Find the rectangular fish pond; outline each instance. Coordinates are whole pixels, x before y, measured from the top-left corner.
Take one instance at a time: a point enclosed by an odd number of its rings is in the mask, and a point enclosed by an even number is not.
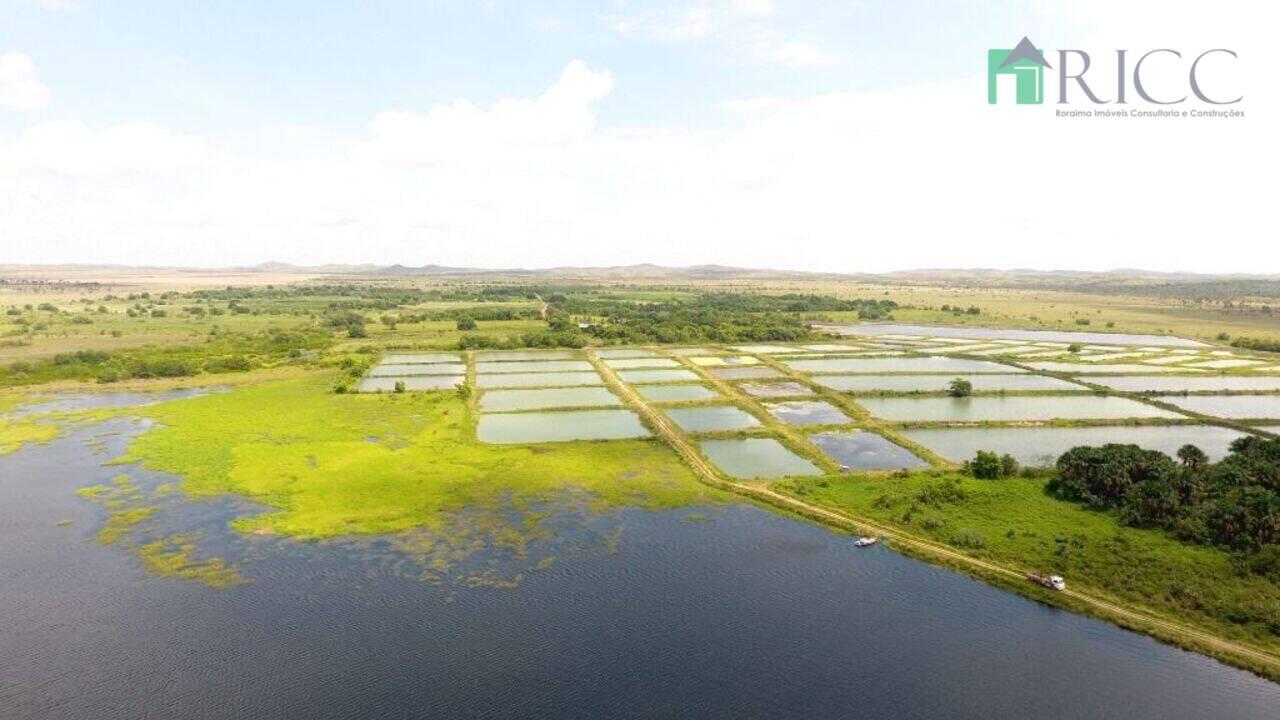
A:
[[[743,439],[704,440],[700,444],[701,450],[707,458],[729,476],[741,479],[770,479],[794,476],[809,476],[822,474],[821,470],[811,462],[793,453],[776,440],[769,438],[747,438]]]
[[[1074,391],[1091,392],[1087,387],[1060,379],[1025,373],[1021,374],[937,375],[869,375],[823,376],[813,378],[816,383],[844,392],[864,393],[887,392],[946,392],[952,380],[959,378],[970,382],[974,392]]]
[[[589,410],[488,414],[480,416],[477,427],[477,437],[482,442],[497,444],[520,444],[565,441],[640,438],[651,435],[636,415],[628,410]]]
[[[875,417],[898,422],[913,422],[1045,421],[1059,419],[1183,418],[1182,415],[1130,399],[1092,395],[1074,395],[1070,396],[993,396],[954,398],[950,397],[861,397],[856,401]]]
[[[1180,393],[1185,392],[1247,391],[1265,392],[1280,391],[1280,377],[1272,376],[1216,376],[1212,377],[1156,376],[1104,376],[1088,378],[1091,382],[1121,391],[1130,392]]]
[[[991,361],[935,356],[925,357],[891,358],[821,358],[784,361],[788,366],[798,371],[813,373],[1023,373],[1021,369]]]
[[[784,381],[779,382],[758,382],[744,383],[739,387],[750,396],[767,398],[811,395],[813,391],[798,382]]]
[[[826,455],[836,462],[853,470],[871,471],[909,469],[928,467],[928,463],[911,452],[876,433],[855,430],[814,434],[809,437]]]
[[[486,412],[502,412],[540,409],[607,406],[620,406],[623,402],[605,387],[566,387],[562,388],[485,390],[479,400],[479,410]]]
[[[708,432],[744,429],[758,427],[761,423],[757,418],[735,406],[715,406],[711,407],[702,407],[671,409],[664,411],[674,422],[687,432]]]
[[[651,357],[649,358],[631,358],[609,359],[604,360],[605,365],[616,370],[643,368],[677,368],[682,366],[679,362],[670,358]]]
[[[1229,419],[1280,419],[1280,395],[1246,395],[1216,396],[1203,396],[1173,397],[1161,398],[1165,402],[1200,414]]]
[[[394,392],[396,383],[403,382],[406,391],[421,391],[450,390],[466,382],[463,375],[423,375],[421,376],[393,377],[371,377],[361,380],[356,387],[357,392]]]
[[[418,375],[454,375],[465,374],[466,370],[465,365],[456,363],[442,363],[438,364],[383,364],[374,367],[366,374],[370,377],[400,377]]]
[[[1175,456],[1178,449],[1187,443],[1197,446],[1215,461],[1225,456],[1230,443],[1245,434],[1232,429],[1206,425],[1184,425],[1178,426],[1046,427],[906,429],[900,432],[907,438],[954,462],[961,462],[973,458],[978,450],[1012,454],[1022,464],[1030,466],[1052,466],[1061,454],[1076,446],[1096,446],[1110,443],[1131,444]]]
[[[381,359],[384,364],[424,364],[447,363],[458,363],[461,359],[456,353],[429,353],[407,354],[398,353],[387,355]]]
[[[719,368],[708,370],[710,374],[720,379],[731,380],[774,378],[782,376],[779,372],[769,367],[732,367],[728,368]]]
[[[512,362],[476,362],[476,368],[477,374],[495,374],[518,373],[590,371],[594,369],[590,362],[583,360],[536,360],[534,361]]]
[[[766,408],[770,414],[786,423],[793,425],[825,425],[848,424],[854,421],[843,412],[826,401],[796,401],[766,404]]]
[[[623,370],[618,372],[619,377],[622,381],[633,384],[654,383],[695,382],[699,380],[698,376],[690,370],[678,369],[660,369],[656,370]]]
[[[722,397],[719,393],[712,389],[701,385],[645,385],[636,387],[637,392],[647,401],[660,403],[667,402],[679,402],[713,400]]]
[[[604,385],[604,380],[594,371],[589,372],[529,373],[478,375],[476,379],[477,386],[481,388],[518,387],[556,387],[590,385]]]

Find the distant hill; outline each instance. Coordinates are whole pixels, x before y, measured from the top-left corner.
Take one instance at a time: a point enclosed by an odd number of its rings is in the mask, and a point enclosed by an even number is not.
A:
[[[140,267],[103,265],[0,265],[0,281],[72,280],[117,282],[146,277],[170,276],[199,283],[252,283],[258,278],[273,278],[265,282],[286,282],[320,278],[339,279],[371,279],[452,278],[533,281],[666,282],[711,281],[724,283],[778,281],[813,282],[840,282],[869,284],[1048,290],[1110,294],[1151,295],[1189,299],[1280,298],[1280,274],[1240,274],[1224,275],[1158,272],[1135,269],[1119,269],[1105,272],[1064,270],[1046,271],[1027,269],[921,269],[878,274],[860,273],[829,273],[747,268],[711,264],[685,267],[670,267],[652,264],[599,267],[566,266],[536,269],[481,269],[430,264],[421,266],[361,264],[330,264],[309,266],[270,262],[252,266],[227,268]]]

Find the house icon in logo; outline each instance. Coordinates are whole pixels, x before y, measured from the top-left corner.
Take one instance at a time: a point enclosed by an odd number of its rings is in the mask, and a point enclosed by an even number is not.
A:
[[[988,104],[996,104],[998,79],[1001,75],[1010,75],[1015,78],[1016,104],[1042,104],[1044,96],[1044,68],[1052,69],[1040,52],[1025,35],[1013,49],[988,49]]]

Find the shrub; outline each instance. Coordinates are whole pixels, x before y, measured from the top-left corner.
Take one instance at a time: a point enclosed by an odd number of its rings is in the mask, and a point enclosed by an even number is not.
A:
[[[997,479],[1001,477],[1003,472],[1003,466],[1000,458],[995,452],[985,451],[978,451],[973,459],[969,464],[970,473],[977,479]]]

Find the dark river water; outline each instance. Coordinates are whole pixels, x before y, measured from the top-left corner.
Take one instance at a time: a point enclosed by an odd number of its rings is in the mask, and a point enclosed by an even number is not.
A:
[[[200,551],[232,560],[249,583],[223,590],[148,574],[133,553],[93,540],[103,511],[73,491],[128,471],[145,487],[173,479],[129,467],[101,467],[145,427],[114,420],[0,459],[0,717],[5,718],[653,718],[1275,718],[1280,716],[1280,686],[1094,620],[1050,608],[880,548],[854,550],[848,538],[750,506],[588,514],[566,501],[554,532],[535,540],[533,558],[554,554],[556,562],[541,570],[487,547],[465,561],[494,576],[519,583],[430,583],[420,578],[418,561],[385,540],[309,543],[239,535],[226,529],[227,520],[250,509],[236,501],[174,502],[162,516],[171,529],[198,533]]]

